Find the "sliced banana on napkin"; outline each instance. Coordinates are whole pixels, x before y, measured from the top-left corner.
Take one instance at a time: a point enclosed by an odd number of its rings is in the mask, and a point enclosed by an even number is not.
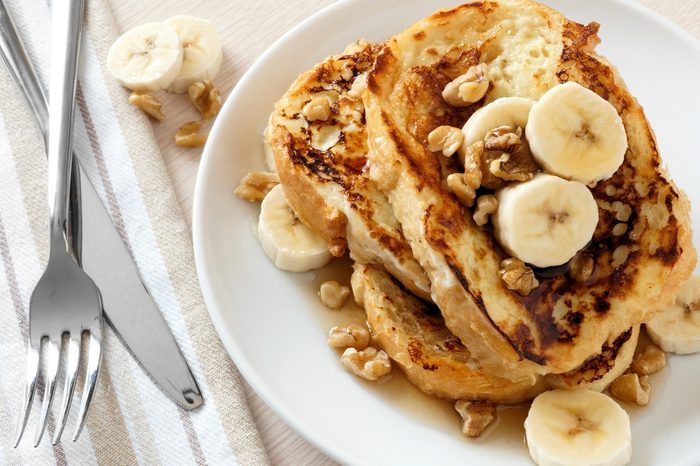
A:
[[[624,125],[614,106],[604,99],[588,89],[573,81],[552,87],[532,107],[526,129],[526,135],[532,153],[537,162],[549,172],[565,178],[588,184],[609,178],[615,173],[622,163],[628,146]]]
[[[501,245],[509,254],[537,267],[550,267],[564,264],[590,241],[598,223],[598,208],[592,193],[584,184],[574,181],[570,181],[548,174],[538,174],[532,180],[512,184],[497,192],[498,210],[492,217],[495,234]]]
[[[621,466],[629,463],[632,453],[630,419],[624,409],[608,396],[598,392],[587,390],[566,391],[562,390],[553,390],[539,395],[533,402],[525,422],[526,439],[529,451],[535,463],[541,466],[582,466],[586,465],[607,466]]]
[[[182,67],[179,74],[167,88],[176,93],[186,93],[190,85],[198,81],[211,80],[219,73],[223,57],[221,42],[217,30],[211,21],[187,15],[182,15],[169,18],[164,22],[176,31],[182,45],[184,53]]]
[[[162,89],[172,84],[181,71],[183,63],[183,49],[176,31],[171,26],[161,23],[146,23],[128,31],[118,38],[110,48],[107,57],[107,66],[110,73],[124,86],[135,91],[154,91]]]
[[[200,81],[213,79],[219,72],[223,57],[222,48],[218,33],[212,22],[191,16],[183,15],[171,17],[162,23],[147,23],[136,27],[126,32],[115,41],[108,52],[107,63],[108,71],[124,86],[135,91],[155,91],[167,89],[177,93],[186,93],[191,84]]]
[[[282,185],[276,185],[262,201],[258,227],[258,239],[265,253],[278,269],[294,272],[303,272],[319,268],[329,262],[332,257],[324,240],[318,235],[298,220],[292,211],[284,195]]]
[[[688,354],[700,352],[700,276],[694,274],[680,290],[673,305],[659,314],[646,324],[647,332],[652,340],[665,351],[680,354]]]

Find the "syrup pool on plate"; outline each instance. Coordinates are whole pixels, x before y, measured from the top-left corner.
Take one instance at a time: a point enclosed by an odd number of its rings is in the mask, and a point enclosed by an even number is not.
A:
[[[521,448],[527,454],[524,444],[524,424],[529,404],[499,406],[497,419],[479,439],[469,439],[461,433],[462,421],[452,402],[424,394],[409,382],[402,371],[395,364],[391,375],[376,382],[365,381],[348,373],[347,375],[353,382],[363,384],[368,392],[381,398],[386,404],[405,416],[407,422],[411,422],[433,431],[438,431],[460,442],[465,442],[480,448],[490,448],[495,445],[511,448]],[[364,310],[354,302],[351,296],[342,308],[335,310],[324,307],[317,298],[318,305],[308,310],[314,317],[319,326],[319,331],[325,335],[331,327],[345,325],[351,323],[366,324]],[[326,267],[313,272],[314,277],[297,277],[299,288],[304,291],[316,296],[321,283],[333,279],[342,285],[349,286],[352,272],[352,261],[347,257],[337,259],[333,259]],[[336,352],[338,357],[338,367],[342,368],[339,360],[342,351],[325,346],[319,350]],[[367,419],[371,418],[370,412]]]

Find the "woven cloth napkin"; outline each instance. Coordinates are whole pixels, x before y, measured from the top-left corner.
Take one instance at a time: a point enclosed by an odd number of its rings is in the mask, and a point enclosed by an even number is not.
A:
[[[197,464],[265,464],[269,463],[245,399],[241,380],[219,340],[210,321],[201,296],[193,259],[191,240],[147,118],[127,103],[128,93],[105,72],[105,57],[118,32],[106,0],[88,0],[81,58],[81,72],[77,91],[76,148],[94,165],[87,170],[115,224],[132,251],[145,282],[162,311],[192,369],[206,400],[202,407],[192,412],[184,411],[167,399],[142,371],[109,327],[105,327],[102,365],[97,390],[84,432],[75,444],[65,434],[63,443],[51,447],[46,435],[40,447],[32,448],[33,418],[19,448],[12,448],[24,383],[29,297],[47,261],[48,235],[46,188],[46,162],[43,142],[26,105],[4,65],[0,64],[0,464],[102,464],[107,465],[162,464],[174,465]],[[8,7],[45,89],[48,81],[50,26],[50,13],[48,1],[11,0]],[[50,419],[49,434],[55,427]]]

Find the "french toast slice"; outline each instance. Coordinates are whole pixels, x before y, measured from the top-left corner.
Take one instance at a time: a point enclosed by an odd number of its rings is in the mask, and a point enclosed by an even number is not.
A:
[[[360,94],[352,91],[355,80],[372,66],[379,46],[361,41],[349,46],[342,54],[329,57],[298,77],[286,93],[276,104],[270,119],[266,140],[273,152],[276,168],[288,202],[299,219],[325,239],[333,256],[342,256],[348,248],[353,259],[380,264],[417,294],[429,300],[430,287],[427,277],[415,259],[385,196],[370,179],[366,171],[367,149],[364,109]],[[307,107],[313,99],[325,105],[326,115],[311,115]]]
[[[552,9],[527,0],[506,0],[499,2],[478,2],[439,12],[419,22],[385,42],[368,77],[368,88],[364,95],[370,151],[370,175],[389,200],[416,257],[431,280],[433,297],[450,329],[486,369],[509,373],[564,373],[576,369],[616,336],[652,317],[660,309],[671,302],[679,286],[689,277],[697,262],[689,223],[689,202],[664,171],[653,133],[642,109],[610,62],[596,54],[598,24],[583,25],[570,21]],[[581,284],[564,273],[538,276],[540,286],[524,298],[506,288],[499,276],[499,265],[506,257],[488,227],[478,227],[444,183],[441,156],[427,150],[427,134],[441,124],[461,127],[475,110],[501,96],[520,96],[537,100],[547,89],[567,81],[576,81],[612,103],[623,120],[629,145],[622,165],[613,176],[591,189],[599,207],[599,222],[593,238],[585,250],[594,257],[595,267],[592,277]],[[462,109],[450,107],[440,96],[445,85],[479,63],[486,64],[491,85],[483,101]],[[618,202],[629,207],[628,233],[617,236],[612,233]]]
[[[364,307],[373,338],[379,345],[403,370],[409,380],[423,392],[450,400],[481,400],[499,403],[516,403],[528,400],[550,388],[603,390],[615,379],[627,370],[633,358],[639,334],[639,326],[629,329],[605,344],[602,352],[590,358],[580,367],[565,374],[551,374],[544,376],[526,376],[513,380],[484,370],[457,337],[448,330],[438,309],[433,305],[416,298],[389,274],[375,266],[355,262],[351,281],[355,299]]]

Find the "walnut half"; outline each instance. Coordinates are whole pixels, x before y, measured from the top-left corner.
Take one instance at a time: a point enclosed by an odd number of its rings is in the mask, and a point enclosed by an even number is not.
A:
[[[482,435],[487,428],[496,419],[496,408],[492,403],[484,402],[475,402],[464,400],[460,400],[455,403],[455,410],[459,413],[463,420],[462,433],[466,436],[472,438],[476,438]]]
[[[533,290],[540,285],[532,269],[525,264],[522,260],[515,258],[510,258],[502,261],[500,265],[500,274],[507,288],[516,292],[522,296],[527,296]]]
[[[241,198],[251,202],[255,202],[262,201],[267,194],[280,182],[278,175],[276,173],[268,172],[250,172],[242,179],[239,185],[235,190],[234,193]]]
[[[474,221],[478,226],[482,226],[488,224],[489,216],[497,211],[498,203],[496,196],[490,194],[479,196],[476,202],[477,206],[473,216]]]
[[[464,174],[458,173],[453,173],[447,176],[446,181],[448,187],[456,196],[463,205],[470,208],[474,203],[476,195],[475,189],[467,185]]]
[[[649,404],[650,394],[650,386],[648,382],[648,375],[640,376],[635,373],[626,373],[614,380],[610,386],[610,393],[616,398],[622,401],[634,403],[643,406]]]
[[[219,112],[222,106],[221,95],[219,91],[209,79],[204,81],[196,82],[191,85],[188,90],[189,98],[193,105],[199,112],[205,120],[215,117]]]
[[[482,185],[483,173],[483,167],[484,145],[483,141],[478,141],[475,143],[464,148],[464,179],[466,184],[470,187],[476,190]]]
[[[207,134],[201,134],[198,132],[202,126],[202,121],[191,121],[185,124],[178,129],[175,135],[175,144],[182,147],[202,147],[206,142],[207,138]]]
[[[335,281],[332,280],[321,283],[319,290],[319,298],[324,305],[332,309],[338,309],[344,305],[350,294],[350,288],[342,285]]]
[[[519,127],[513,128],[509,126],[501,126],[490,130],[484,137],[485,149],[490,150],[495,150],[510,153],[516,152],[522,146],[522,128]]]
[[[476,102],[484,97],[489,87],[489,81],[486,76],[487,68],[485,64],[479,64],[469,68],[466,73],[458,77],[446,85],[441,95],[447,104],[456,107],[464,107]]]
[[[489,165],[489,171],[496,177],[506,181],[526,181],[532,179],[534,176],[534,172],[528,168],[519,167],[515,159],[513,154],[503,152],[497,159],[491,161]]]
[[[429,150],[433,152],[441,151],[444,156],[449,157],[453,155],[460,147],[464,139],[464,134],[460,129],[450,126],[444,125],[436,128],[428,134]]]
[[[373,347],[368,347],[361,351],[351,347],[346,349],[341,358],[341,363],[354,374],[367,380],[374,381],[390,373],[391,371],[391,361],[386,353]]]
[[[148,116],[160,122],[164,121],[166,117],[161,108],[161,104],[157,98],[153,95],[136,92],[132,92],[128,99],[129,103],[140,109]]]
[[[484,139],[486,167],[491,175],[497,179],[508,181],[526,181],[533,178],[535,174],[539,169],[530,152],[529,147],[524,141],[522,127],[501,126],[488,131]]]
[[[310,121],[327,121],[331,114],[331,103],[329,97],[325,95],[318,95],[320,96],[315,96],[302,108],[302,113],[305,118]]]
[[[346,348],[351,347],[360,350],[367,348],[370,340],[370,333],[367,327],[354,323],[352,323],[345,326],[334,326],[329,332],[327,342],[329,346],[336,348]]]
[[[664,352],[657,346],[653,344],[649,344],[645,349],[635,356],[630,368],[632,372],[640,375],[640,376],[652,374],[657,372],[664,368],[666,364],[666,357]]]

